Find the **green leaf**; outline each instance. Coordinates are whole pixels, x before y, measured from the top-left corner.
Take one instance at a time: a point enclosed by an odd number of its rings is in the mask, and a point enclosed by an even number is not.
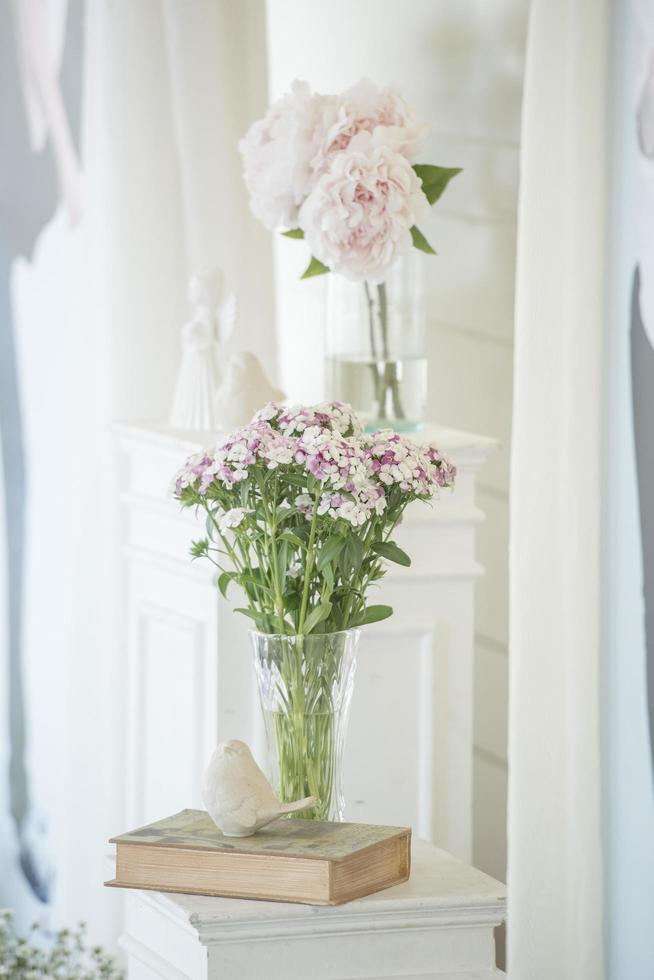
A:
[[[265,619],[264,615],[245,608],[236,608],[234,611],[242,614],[255,621],[255,622],[260,628],[265,627]]]
[[[462,168],[450,168],[424,164],[416,164],[413,168],[422,183],[422,189],[430,204],[433,205],[442,195],[451,180],[462,171]]]
[[[323,585],[321,596],[323,601],[330,600],[332,595],[334,583],[334,571],[331,564],[327,563],[322,569]]]
[[[282,232],[281,234],[286,237],[292,239],[304,239],[304,231],[300,228],[295,228]]]
[[[220,592],[224,598],[227,598],[227,589],[230,583],[235,577],[235,573],[231,572],[224,572],[219,575],[217,582]]]
[[[385,605],[370,605],[365,608],[354,624],[357,627],[384,620],[390,617],[393,613],[392,607]]]
[[[347,538],[346,549],[347,556],[355,572],[359,570],[363,561],[364,555],[364,548],[360,539],[355,534],[350,534]]]
[[[289,530],[285,530],[279,537],[280,541],[285,541],[291,544],[296,547],[306,548],[306,546],[304,541],[296,534]]]
[[[437,255],[437,253],[420,230],[414,225],[410,230],[413,246],[427,254]]]
[[[317,625],[328,617],[331,611],[332,605],[330,601],[322,601],[320,605],[313,609],[306,619],[304,626],[304,633],[310,633]]]
[[[318,571],[322,571],[325,567],[338,558],[346,543],[346,539],[339,535],[331,535],[324,543],[320,551],[316,564]]]
[[[245,572],[234,574],[234,580],[236,581],[244,588],[251,586],[256,589],[261,590],[271,595],[273,594],[273,590],[263,582],[261,576],[253,573],[259,570],[253,569],[251,573]]]
[[[284,592],[287,573],[289,544],[287,540],[282,540],[277,548],[277,560],[278,582],[280,593]]]
[[[382,557],[388,560],[407,567],[411,565],[411,557],[392,541],[386,542],[378,542],[372,545],[372,550]]]
[[[330,269],[316,258],[312,257],[308,266],[300,278],[302,279],[306,279],[318,276],[330,272]]]

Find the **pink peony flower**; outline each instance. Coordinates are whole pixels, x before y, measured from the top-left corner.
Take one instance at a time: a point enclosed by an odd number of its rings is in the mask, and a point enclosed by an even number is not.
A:
[[[405,157],[389,146],[376,140],[370,132],[360,132],[351,139],[347,149],[332,155],[329,165],[300,209],[299,221],[313,255],[332,270],[353,281],[383,282],[396,258],[412,247],[410,228],[428,214],[429,206],[421,187],[421,182]]]
[[[363,79],[340,96],[337,118],[328,129],[318,155],[312,162],[313,169],[318,173],[323,170],[330,154],[347,149],[352,139],[360,132],[368,132],[374,135],[376,141],[386,144],[405,156],[411,162],[415,162],[423,146],[428,130],[427,126],[419,125],[413,112],[396,89],[392,87],[378,89],[369,79]]]
[[[298,208],[308,192],[313,178],[312,162],[324,140],[325,134],[336,118],[338,103],[337,97],[312,94],[307,83],[295,80],[289,93],[272,104],[264,118],[254,123],[238,145],[243,160],[245,181],[251,196],[250,203],[252,212],[270,230],[297,227]]]

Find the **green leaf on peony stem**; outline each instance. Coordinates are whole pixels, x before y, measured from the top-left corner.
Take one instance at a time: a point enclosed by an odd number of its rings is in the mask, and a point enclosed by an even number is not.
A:
[[[410,230],[413,246],[427,254],[436,255],[437,253],[429,243],[423,233],[414,225]]]
[[[332,605],[330,601],[322,601],[320,605],[313,609],[307,618],[304,625],[304,633],[310,633],[313,628],[328,617],[331,611]]]
[[[292,239],[304,239],[304,231],[300,228],[295,228],[282,232],[281,234],[286,237]]]
[[[306,279],[318,276],[330,272],[330,269],[316,258],[312,257],[308,266],[300,278],[302,279]]]
[[[378,542],[372,545],[372,550],[382,557],[388,560],[407,567],[411,565],[411,557],[392,541],[385,542]]]
[[[430,204],[433,205],[442,195],[451,180],[462,171],[462,168],[450,168],[424,164],[417,164],[412,167],[422,183],[422,189]]]
[[[393,613],[392,607],[385,605],[370,605],[365,608],[353,625],[357,627],[384,620],[390,617]]]

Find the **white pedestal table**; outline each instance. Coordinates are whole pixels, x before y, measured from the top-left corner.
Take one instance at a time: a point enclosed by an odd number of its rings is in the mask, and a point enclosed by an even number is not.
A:
[[[128,980],[347,980],[497,980],[505,975],[495,968],[494,930],[505,918],[505,889],[502,884],[428,843],[414,840],[411,878],[408,882],[341,906],[328,907],[130,891],[127,895],[125,930],[120,942],[128,958]]]

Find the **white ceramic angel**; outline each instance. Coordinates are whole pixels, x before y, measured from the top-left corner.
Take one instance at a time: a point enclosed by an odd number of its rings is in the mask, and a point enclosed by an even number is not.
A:
[[[215,417],[214,397],[218,379],[216,360],[219,348],[224,348],[233,331],[236,318],[236,301],[233,293],[226,294],[222,270],[217,269],[210,273],[194,275],[189,282],[189,299],[192,311],[191,319],[181,329],[182,345],[182,360],[179,371],[170,419],[171,426],[177,430],[210,431],[217,429],[219,420]]]

